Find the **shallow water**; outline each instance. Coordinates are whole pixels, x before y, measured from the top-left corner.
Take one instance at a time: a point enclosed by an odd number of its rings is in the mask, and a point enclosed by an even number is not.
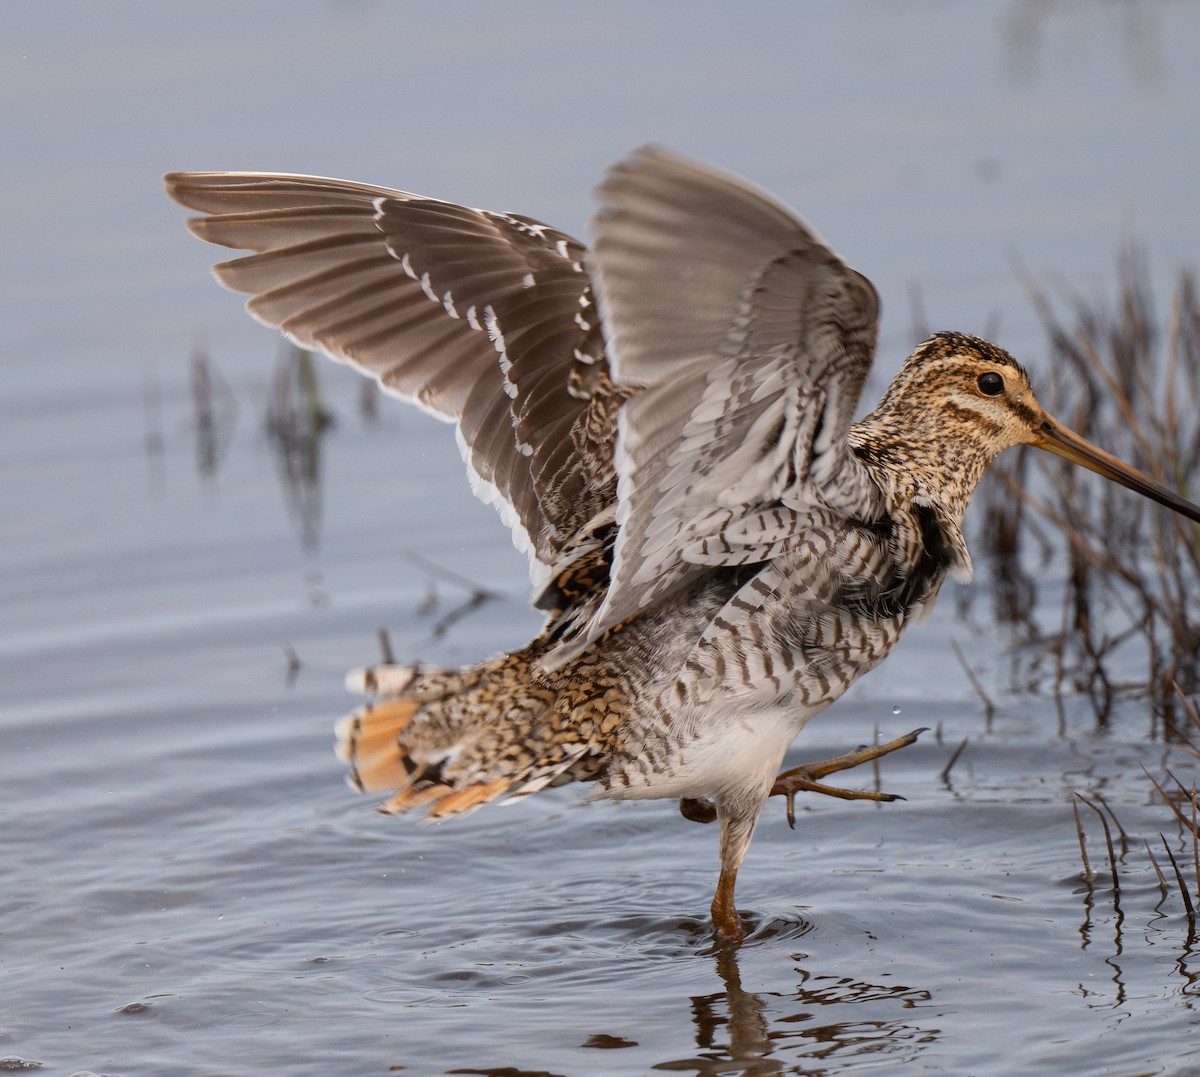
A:
[[[1010,691],[1010,644],[989,620],[985,570],[966,618],[953,591],[892,658],[807,730],[794,759],[819,758],[923,724],[933,731],[881,765],[880,782],[908,799],[885,807],[809,799],[790,832],[778,803],[765,816],[738,884],[750,938],[736,954],[712,950],[706,915],[716,871],[716,831],[683,821],[673,803],[591,804],[571,787],[431,826],[382,816],[344,786],[330,726],[349,706],[342,671],[378,655],[377,627],[386,626],[397,656],[464,663],[524,641],[538,625],[525,603],[525,569],[490,510],[470,499],[448,429],[386,400],[367,417],[352,373],[326,364],[318,372],[335,424],[320,440],[318,479],[289,488],[263,422],[279,346],[204,277],[209,256],[157,187],[165,167],[254,167],[348,174],[584,226],[587,188],[608,161],[651,137],[743,170],[797,206],[880,287],[889,306],[880,365],[886,377],[910,340],[905,287],[919,283],[931,322],[997,334],[1036,368],[1041,341],[1009,261],[1012,254],[1087,291],[1105,280],[1124,226],[1146,240],[1159,284],[1198,249],[1197,11],[1184,5],[999,4],[986,20],[969,4],[821,6],[819,16],[705,5],[622,5],[575,19],[542,5],[463,6],[459,18],[378,4],[209,5],[186,17],[147,3],[73,8],[71,20],[20,2],[6,7],[0,133],[22,152],[9,164],[7,256],[0,264],[0,558],[0,1069],[37,1062],[49,1074],[452,1073],[521,1075],[943,1073],[1182,1074],[1200,1072],[1200,954],[1174,889],[1164,899],[1141,844],[1179,837],[1140,768],[1194,775],[1186,757],[1161,743],[1146,703],[1130,698],[1101,726],[1085,703]],[[1072,793],[1102,794],[1131,837],[1115,902],[1098,822],[1084,812],[1094,879],[1083,876],[1072,810]],[[189,360],[198,347],[227,386],[210,425],[196,411]],[[947,643],[953,637],[999,707],[990,720]],[[495,596],[464,612],[468,593],[407,555],[485,585]],[[1048,604],[1058,601],[1053,566],[1039,579]],[[296,504],[307,504],[314,542],[306,546]]]

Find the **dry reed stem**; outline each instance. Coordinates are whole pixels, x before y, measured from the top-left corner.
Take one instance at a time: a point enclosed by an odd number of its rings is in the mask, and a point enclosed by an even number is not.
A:
[[[1196,728],[1197,734],[1197,740],[1194,744],[1189,740],[1186,734],[1182,734],[1177,746],[1200,760],[1200,711],[1186,696],[1178,684],[1173,679],[1172,687],[1176,697],[1180,702],[1186,715]]]
[[[1094,482],[1077,469],[1044,454],[1020,453],[998,461],[997,481],[983,490],[988,526],[988,554],[1012,576],[1031,539],[1044,540],[1031,526],[1035,519],[1048,524],[1067,560],[1062,627],[1047,648],[1054,656],[1053,692],[1057,698],[1070,688],[1090,694],[1098,721],[1105,721],[1115,694],[1132,689],[1148,695],[1163,709],[1200,689],[1200,529],[1192,522],[1148,504],[1109,483]],[[1051,388],[1042,398],[1085,436],[1186,494],[1200,485],[1200,299],[1191,273],[1179,273],[1164,331],[1150,301],[1145,261],[1132,246],[1120,254],[1115,300],[1090,303],[1074,295],[1053,303],[1045,290],[1021,274],[1049,339]],[[1145,675],[1131,685],[1117,683],[1112,660],[1123,642],[1140,637],[1146,654]],[[996,591],[998,619],[1020,629],[1026,643],[1038,638],[1031,611],[1014,618],[1011,594],[1002,587]],[[1000,506],[1000,489],[1019,509]]]
[[[1170,848],[1164,835],[1160,833],[1160,838],[1167,856],[1172,866],[1189,921],[1195,921],[1196,915],[1194,906],[1176,858]]]
[[[984,705],[985,711],[985,719],[990,722],[995,713],[995,706],[972,669],[967,662],[963,653],[956,640],[951,638],[950,642],[955,655],[969,682]]]
[[[389,632],[384,626],[377,629],[377,635],[380,647],[381,659],[381,663],[385,665],[391,665],[395,664],[394,653],[391,644]]]
[[[1198,805],[1197,787],[1194,783],[1191,790],[1191,820],[1193,863],[1197,892],[1200,897],[1200,826],[1197,821]]]
[[[1077,803],[1073,801],[1072,804],[1084,873],[1085,879],[1089,880],[1089,887],[1092,876],[1092,871],[1086,848],[1086,841],[1081,819]]]
[[[1183,825],[1195,837],[1200,836],[1194,819],[1182,810],[1176,800],[1143,766],[1142,769],[1162,798]],[[1190,793],[1168,769],[1167,774],[1179,788],[1183,800],[1192,806],[1194,816],[1195,808],[1196,790],[1194,785]]]
[[[1158,879],[1161,893],[1160,903],[1167,898],[1169,890],[1166,878],[1160,867],[1151,847],[1147,839],[1143,843],[1152,866]]]
[[[1100,820],[1104,831],[1112,881],[1114,908],[1119,912],[1120,886],[1117,866],[1117,861],[1110,826],[1104,811],[1083,794],[1076,792],[1075,796],[1086,805],[1093,810]]]

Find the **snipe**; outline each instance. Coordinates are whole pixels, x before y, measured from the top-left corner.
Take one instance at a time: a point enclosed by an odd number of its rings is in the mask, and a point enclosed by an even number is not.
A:
[[[523,649],[461,670],[376,665],[351,676],[354,685],[377,698],[339,724],[339,750],[360,790],[392,789],[385,811],[423,807],[435,817],[574,780],[591,781],[598,797],[679,797],[685,816],[720,820],[721,872],[711,912],[718,937],[737,939],[741,930],[733,899],[736,874],[767,796],[805,789],[852,797],[887,797],[826,787],[819,778],[912,742],[915,733],[875,748],[777,775],[785,752],[804,725],[890,652],[906,626],[933,602],[946,576],[968,579],[972,567],[960,526],[970,496],[992,456],[1021,443],[1047,449],[1200,521],[1200,509],[1070,432],[1039,407],[1023,368],[1002,348],[970,336],[940,332],[909,355],[875,411],[855,424],[851,419],[874,352],[878,319],[876,292],[785,207],[734,178],[649,147],[613,168],[600,187],[593,248],[529,217],[476,210],[383,187],[283,174],[177,173],[165,177],[171,196],[202,214],[189,227],[206,241],[256,252],[216,266],[221,283],[251,295],[246,307],[256,318],[377,378],[384,388],[455,424],[476,493],[496,506],[529,559],[545,629]]]

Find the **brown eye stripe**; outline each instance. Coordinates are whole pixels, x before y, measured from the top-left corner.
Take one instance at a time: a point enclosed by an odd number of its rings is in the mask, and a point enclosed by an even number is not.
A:
[[[1009,399],[1008,404],[1009,408],[1017,417],[1021,422],[1030,427],[1036,428],[1041,420],[1041,416],[1040,412],[1019,401]]]

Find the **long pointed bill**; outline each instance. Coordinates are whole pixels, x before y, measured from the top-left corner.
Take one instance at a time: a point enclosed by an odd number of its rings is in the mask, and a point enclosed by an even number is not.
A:
[[[1121,460],[1095,446],[1043,412],[1032,444],[1101,475],[1200,523],[1200,508]]]

